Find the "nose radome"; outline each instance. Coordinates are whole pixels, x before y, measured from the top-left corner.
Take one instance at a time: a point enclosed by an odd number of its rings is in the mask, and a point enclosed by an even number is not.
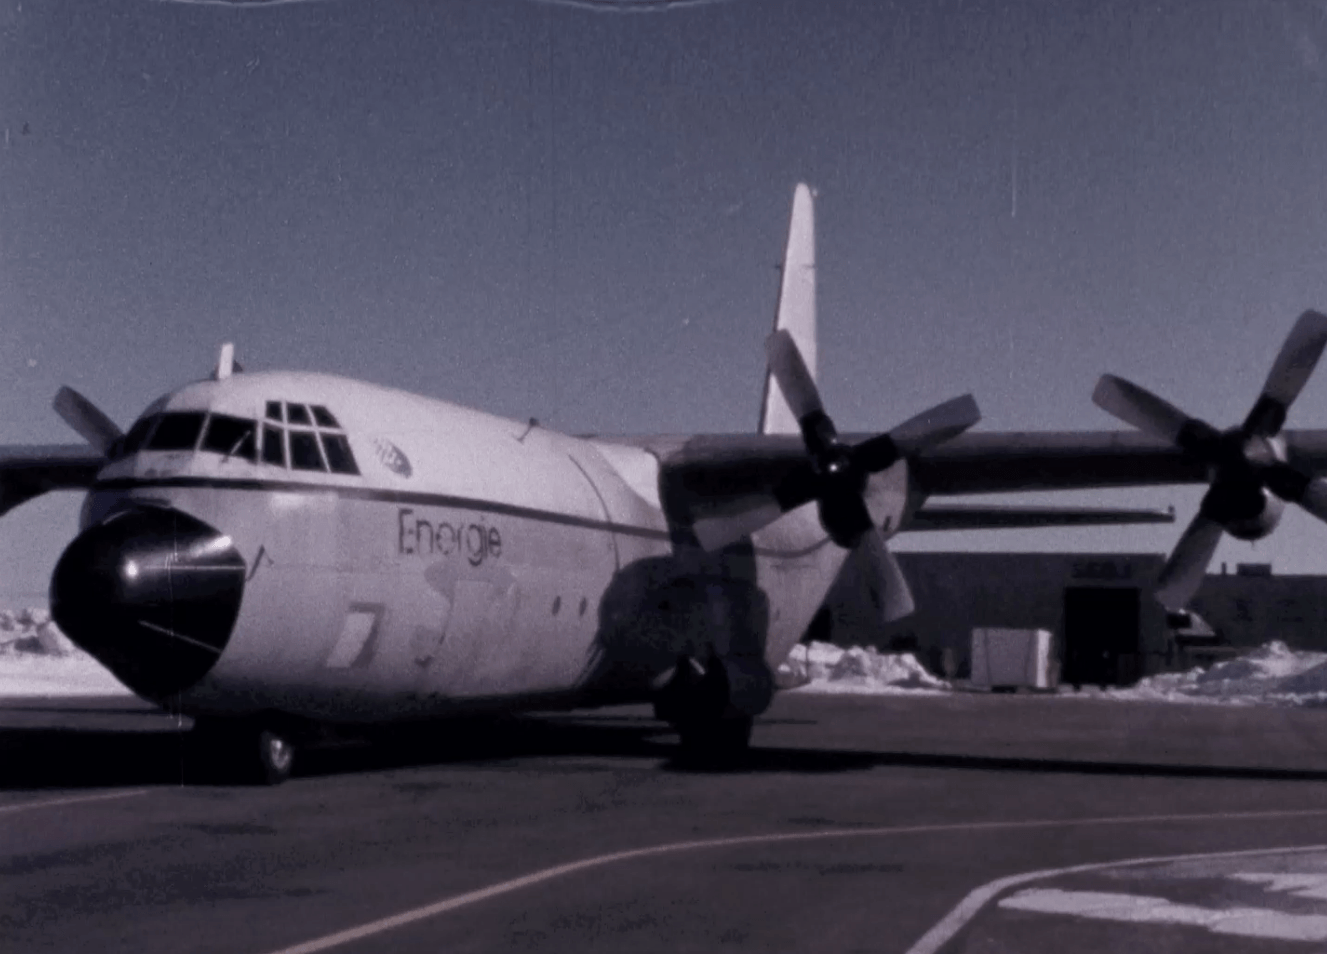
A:
[[[240,609],[246,565],[229,537],[203,522],[174,508],[144,507],[117,512],[81,533],[66,549],[53,572],[50,595],[52,617],[63,632],[102,663],[133,691],[148,699],[163,700],[192,686],[211,669],[227,644]]]

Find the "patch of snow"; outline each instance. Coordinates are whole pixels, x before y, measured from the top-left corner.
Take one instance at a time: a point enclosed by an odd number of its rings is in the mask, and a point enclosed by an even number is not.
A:
[[[1183,673],[1168,673],[1146,678],[1133,687],[1107,690],[1102,697],[1207,704],[1282,706],[1327,706],[1327,653],[1293,650],[1280,641],[1272,641],[1243,655],[1215,665],[1207,670],[1195,668]]]
[[[845,648],[821,642],[797,645],[779,670],[780,684],[795,686],[797,691],[830,694],[889,694],[909,692],[935,693],[949,690],[949,684],[933,676],[909,653],[882,653],[870,646]]]
[[[0,698],[43,696],[130,695],[129,690],[93,658],[76,647],[58,628],[45,609],[28,608],[20,611],[0,610]]]
[[[64,656],[50,656],[27,653],[0,655],[0,698],[132,695],[130,691],[92,657],[80,652]]]

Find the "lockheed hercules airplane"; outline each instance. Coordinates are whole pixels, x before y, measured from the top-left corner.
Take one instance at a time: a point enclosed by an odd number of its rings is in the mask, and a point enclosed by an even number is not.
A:
[[[239,371],[227,344],[210,379],[187,385],[152,402],[126,433],[76,391],[61,388],[53,407],[87,445],[0,448],[0,513],[51,489],[85,488],[79,534],[59,558],[50,586],[51,612],[61,629],[141,697],[194,717],[201,748],[260,781],[280,782],[291,770],[294,747],[324,727],[425,720],[474,709],[550,709],[653,700],[657,715],[677,728],[684,750],[718,758],[741,752],[775,692],[772,671],[803,637],[850,554],[869,571],[886,621],[911,613],[913,598],[885,539],[899,531],[1151,520],[1151,512],[940,505],[930,498],[1000,492],[1209,482],[1210,490],[1162,573],[1158,594],[1169,607],[1181,608],[1198,588],[1222,532],[1253,540],[1272,531],[1287,499],[1327,520],[1327,433],[1280,430],[1289,408],[1327,344],[1327,317],[1307,311],[1293,328],[1247,421],[1223,433],[1118,377],[1102,377],[1095,402],[1142,432],[966,433],[980,416],[971,396],[955,398],[878,435],[840,435],[817,395],[813,194],[801,184],[795,194],[759,425],[754,435],[580,438],[381,386],[323,374]]]

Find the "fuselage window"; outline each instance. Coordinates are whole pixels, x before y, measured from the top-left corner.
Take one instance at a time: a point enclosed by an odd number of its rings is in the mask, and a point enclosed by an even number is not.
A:
[[[263,429],[263,439],[262,458],[264,463],[282,467],[286,467],[284,448],[283,434],[281,429],[266,424]]]
[[[143,445],[149,433],[159,418],[157,414],[137,420],[123,439],[118,450],[117,457],[127,456],[136,453]]]
[[[251,462],[255,461],[256,451],[254,435],[255,426],[253,421],[221,414],[214,413],[209,421],[202,445],[203,450],[216,452],[228,456],[236,456]]]
[[[324,406],[313,406],[311,408],[315,421],[319,427],[328,428],[339,429],[340,425],[331,413]]]
[[[312,431],[301,431],[291,430],[289,434],[291,467],[295,469],[318,471],[326,470],[320,453],[315,435]]]
[[[167,451],[192,450],[195,446],[202,428],[205,415],[203,412],[172,412],[161,415],[160,422],[147,444],[147,449]]]
[[[281,403],[277,401],[267,401],[265,407],[265,418],[279,422],[283,420]]]
[[[323,448],[330,470],[335,473],[358,475],[359,471],[350,448],[347,438],[343,434],[321,433],[321,439]]]
[[[287,416],[287,422],[291,424],[304,425],[311,425],[311,420],[307,408],[301,404],[288,403],[286,406]]]

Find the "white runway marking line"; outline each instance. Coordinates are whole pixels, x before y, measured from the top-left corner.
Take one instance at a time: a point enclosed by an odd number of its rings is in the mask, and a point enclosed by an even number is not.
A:
[[[151,790],[143,789],[105,793],[83,796],[75,796],[11,805],[0,806],[0,814],[14,813],[23,811],[123,798],[147,794]]]
[[[1327,916],[1296,914],[1271,909],[1244,907],[1217,909],[1173,902],[1165,898],[1112,892],[1078,891],[1033,888],[1021,891],[998,902],[998,908],[1135,924],[1154,924],[1203,928],[1213,933],[1232,936],[1298,941],[1327,941]]]
[[[993,899],[1008,889],[1032,882],[1059,876],[1100,871],[1116,868],[1181,861],[1204,860],[1265,856],[1271,854],[1285,855],[1327,851],[1327,844],[1277,848],[1266,848],[1238,851],[1137,858],[1044,870],[1016,875],[992,881],[972,891],[948,914],[910,948],[905,954],[933,954],[950,941]],[[1324,814],[1317,811],[1265,813],[1267,817],[1287,817]],[[1208,816],[1216,819],[1245,818],[1261,813],[1249,813],[1236,816]]]
[[[1190,815],[1113,816],[1093,818],[963,823],[823,830],[814,832],[765,834],[679,842],[599,855],[548,868],[278,950],[270,954],[313,954],[399,928],[498,896],[576,873],[620,862],[706,849],[855,837],[860,838],[918,834],[1043,829],[1100,825],[1131,825],[1151,823],[1231,821],[1291,818],[1327,815],[1327,809],[1225,813]],[[1168,859],[1139,859],[1020,875],[994,882],[970,894],[950,915],[922,938],[907,954],[932,953],[962,927],[990,897],[1013,885],[1063,873]],[[947,934],[931,946],[924,946],[979,894],[996,885],[1002,886],[988,895]],[[1231,856],[1265,854],[1282,849],[1261,849],[1251,852],[1227,853]],[[1297,850],[1323,850],[1326,846],[1316,846]]]

